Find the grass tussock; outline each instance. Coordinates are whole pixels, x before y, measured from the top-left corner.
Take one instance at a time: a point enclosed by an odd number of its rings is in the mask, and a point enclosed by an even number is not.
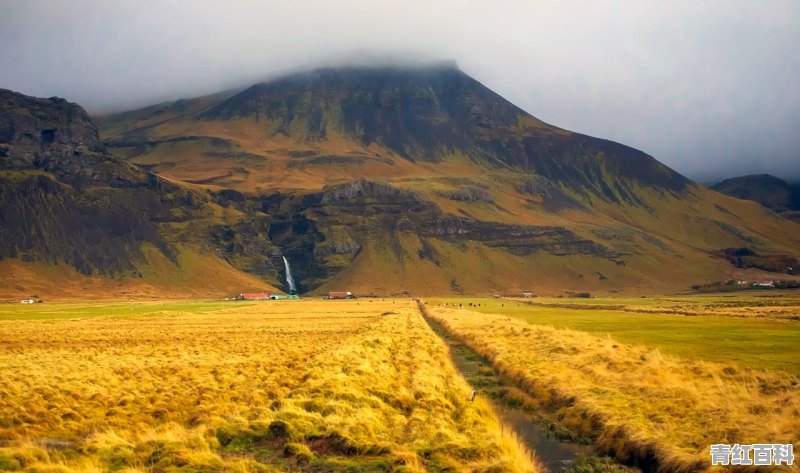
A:
[[[426,313],[479,354],[488,359],[501,374],[515,381],[536,409],[549,413],[560,425],[578,436],[592,439],[596,445],[623,461],[678,472],[704,471],[710,467],[709,445],[713,443],[796,443],[800,429],[800,380],[796,375],[775,371],[746,369],[726,364],[680,359],[640,345],[625,345],[611,339],[573,330],[531,325],[522,321],[503,316],[438,307],[427,309]],[[796,466],[786,467],[786,471],[799,471]]]
[[[515,472],[536,471],[528,453],[502,428],[488,403],[470,401],[470,389],[451,364],[446,349],[410,302],[304,302],[221,306],[199,311],[167,310],[123,317],[99,315],[0,321],[0,470],[41,472],[146,471],[456,471]]]

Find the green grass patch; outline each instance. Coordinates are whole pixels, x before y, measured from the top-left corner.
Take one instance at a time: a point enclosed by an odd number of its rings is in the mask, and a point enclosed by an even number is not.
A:
[[[37,320],[80,319],[100,317],[108,317],[128,319],[151,316],[167,316],[171,313],[189,312],[194,313],[207,313],[239,306],[256,304],[259,302],[233,301],[141,301],[137,302],[46,303],[29,305],[19,304],[6,304],[0,305],[0,321],[9,320]]]
[[[703,297],[691,296],[685,298],[651,299],[535,299],[540,303],[553,304],[553,306],[539,306],[501,299],[475,298],[430,299],[431,304],[445,304],[481,312],[507,315],[521,319],[531,324],[546,325],[608,335],[622,343],[640,344],[659,349],[665,353],[687,358],[726,363],[732,362],[746,367],[787,370],[796,373],[800,372],[800,323],[792,320],[704,315],[691,316],[663,313],[650,313],[630,312],[618,309],[596,310],[592,306],[621,307],[663,307],[667,304],[683,307],[686,311],[701,312],[704,307],[725,304],[737,304],[747,311],[749,303],[759,307],[764,302],[756,297],[725,298],[720,296]],[[558,302],[571,307],[557,307]]]

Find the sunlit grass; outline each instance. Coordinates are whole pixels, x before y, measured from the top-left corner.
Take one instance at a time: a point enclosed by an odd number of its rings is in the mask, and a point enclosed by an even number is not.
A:
[[[702,471],[708,467],[708,446],[713,443],[797,443],[800,430],[800,379],[797,375],[768,370],[747,369],[735,364],[698,361],[670,355],[646,346],[623,343],[611,337],[573,330],[531,324],[519,319],[430,304],[428,313],[472,349],[489,360],[502,375],[517,382],[534,410],[544,413],[575,435],[593,439],[599,447],[623,460],[631,461],[655,457],[665,471]],[[716,318],[732,323],[740,319]],[[599,324],[603,315],[597,314]]]
[[[40,305],[3,313],[0,329],[0,469],[39,471],[277,471],[309,469],[319,471],[451,470],[460,471],[534,471],[529,456],[513,437],[503,432],[491,408],[482,401],[470,402],[470,389],[451,364],[446,349],[409,301],[288,302],[256,303],[132,303]]]
[[[232,301],[171,301],[159,302],[155,301],[129,302],[107,301],[97,301],[95,302],[62,302],[31,305],[19,304],[6,304],[0,305],[0,321],[11,320],[48,320],[68,318],[73,319],[100,317],[128,318],[151,315],[164,315],[182,312],[202,313],[230,309]],[[247,301],[236,301],[237,307],[247,307],[255,303]]]

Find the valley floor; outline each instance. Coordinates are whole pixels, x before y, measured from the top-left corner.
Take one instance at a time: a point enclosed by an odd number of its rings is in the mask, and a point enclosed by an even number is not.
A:
[[[416,304],[408,299],[317,300],[246,302],[111,302],[0,305],[0,470],[56,471],[546,471],[546,452],[538,460],[525,446],[560,449],[513,434],[532,420],[555,437],[592,445],[600,452],[645,469],[681,472],[710,470],[710,443],[793,443],[799,452],[800,412],[800,297],[790,292],[750,295],[620,299],[528,299],[430,298]],[[573,472],[626,471],[609,459],[591,455],[571,466]]]

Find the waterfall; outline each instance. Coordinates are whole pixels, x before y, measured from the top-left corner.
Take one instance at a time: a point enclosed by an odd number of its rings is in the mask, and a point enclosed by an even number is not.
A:
[[[282,256],[285,265],[286,281],[289,285],[290,293],[292,294],[296,293],[296,288],[294,280],[291,272],[291,268],[289,263],[286,257]]]

